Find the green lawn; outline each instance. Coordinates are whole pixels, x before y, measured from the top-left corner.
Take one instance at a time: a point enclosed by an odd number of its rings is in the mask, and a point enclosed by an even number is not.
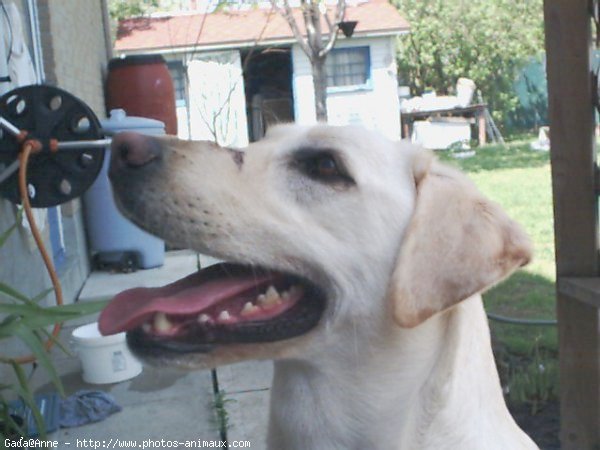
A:
[[[452,158],[451,152],[440,153],[440,159],[458,166],[470,176],[485,194],[502,205],[509,215],[522,224],[532,238],[535,252],[533,262],[484,295],[485,304],[488,311],[505,316],[536,319],[553,319],[555,315],[553,218],[549,153],[530,150],[529,140],[509,143],[506,148],[498,146],[488,146],[476,149],[476,156],[465,159]],[[555,326],[534,326],[510,325],[491,321],[493,337],[512,354],[529,356],[540,347],[555,354],[557,347],[557,335]]]

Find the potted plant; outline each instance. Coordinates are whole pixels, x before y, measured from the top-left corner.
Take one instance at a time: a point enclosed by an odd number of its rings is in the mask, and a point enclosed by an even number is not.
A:
[[[61,395],[64,395],[63,386],[48,351],[48,344],[55,344],[66,352],[70,352],[48,331],[48,327],[100,311],[107,302],[89,302],[46,307],[39,304],[53,289],[48,289],[32,298],[23,294],[17,289],[0,281],[0,296],[7,300],[0,300],[0,342],[12,339],[18,339],[24,343],[31,352],[32,357],[46,373]],[[12,383],[0,382],[0,442],[28,434],[23,421],[10,413],[10,398],[18,397],[31,409],[40,438],[46,438],[46,430],[43,418],[35,402],[33,393],[21,361],[11,356],[0,355],[0,363],[11,367],[16,381]],[[20,221],[18,216],[16,223],[0,235],[0,251]]]

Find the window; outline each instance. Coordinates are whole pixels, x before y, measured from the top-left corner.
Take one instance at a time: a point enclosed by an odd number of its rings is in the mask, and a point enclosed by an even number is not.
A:
[[[184,106],[187,104],[186,91],[186,80],[185,76],[183,63],[180,61],[169,61],[167,64],[173,82],[175,94],[176,106]]]
[[[327,77],[327,87],[363,87],[367,86],[370,80],[370,58],[369,47],[351,47],[349,48],[337,48],[332,50],[327,57],[326,61]]]
[[[57,270],[61,271],[64,267],[67,260],[62,217],[60,205],[59,206],[48,208],[48,217],[50,240],[52,251],[53,262]]]
[[[39,83],[44,81],[44,73],[42,65],[40,33],[37,15],[37,3],[33,0],[26,0],[6,1],[0,0],[0,34],[3,38],[6,34],[6,39],[0,39],[0,95],[20,86]]]

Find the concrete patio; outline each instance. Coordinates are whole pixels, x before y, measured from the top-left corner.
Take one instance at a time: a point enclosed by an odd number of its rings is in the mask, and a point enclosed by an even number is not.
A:
[[[224,437],[219,426],[218,416],[223,417],[223,405],[227,417],[226,438],[230,443],[234,441],[249,441],[245,448],[260,449],[265,448],[268,413],[269,391],[272,375],[272,363],[252,361],[219,368],[216,372],[216,386],[210,371],[182,372],[167,368],[144,367],[143,372],[133,379],[119,383],[104,385],[92,385],[84,382],[81,375],[81,362],[74,356],[65,355],[62,351],[55,349],[52,354],[68,395],[82,389],[100,390],[109,393],[123,409],[103,421],[75,428],[60,429],[51,435],[51,439],[58,441],[60,449],[78,448],[84,445],[113,446],[118,441],[121,445],[127,440],[141,448],[161,440],[182,441],[221,441]],[[171,282],[197,270],[198,264],[202,267],[214,264],[216,260],[187,251],[168,253],[163,268],[144,270],[129,274],[113,274],[106,272],[93,272],[88,279],[79,297],[79,301],[86,301],[106,299],[127,288],[139,286],[153,287]],[[40,369],[34,372],[33,382],[40,393],[55,390]],[[85,323],[94,322],[94,318],[87,317],[84,321],[70,323],[62,329],[62,342],[68,343],[72,330]],[[216,395],[217,389],[223,393],[220,397]]]

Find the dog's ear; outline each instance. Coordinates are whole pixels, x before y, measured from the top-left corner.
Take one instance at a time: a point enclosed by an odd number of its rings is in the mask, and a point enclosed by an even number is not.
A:
[[[402,327],[415,327],[436,313],[446,309],[502,280],[518,267],[528,263],[532,253],[530,241],[520,226],[510,219],[499,206],[483,196],[469,179],[458,171],[439,163],[429,152],[419,151],[414,158],[413,169],[417,192],[415,209],[403,240],[389,289],[389,294],[396,322]]]

